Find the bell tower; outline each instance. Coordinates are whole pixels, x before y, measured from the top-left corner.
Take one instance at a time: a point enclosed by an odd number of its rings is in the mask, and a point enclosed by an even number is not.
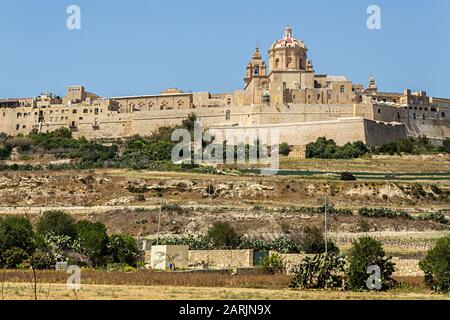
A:
[[[266,77],[267,73],[267,68],[266,64],[262,59],[259,48],[259,46],[257,46],[254,52],[251,60],[248,64],[246,70],[246,77],[244,78],[245,86],[247,86],[251,82],[253,78],[258,77]]]

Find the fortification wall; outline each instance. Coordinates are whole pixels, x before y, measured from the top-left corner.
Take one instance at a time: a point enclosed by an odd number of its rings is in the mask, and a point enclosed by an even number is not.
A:
[[[407,130],[405,125],[400,123],[388,123],[376,121],[365,119],[364,124],[364,134],[366,138],[365,142],[370,146],[375,146],[380,145],[391,142],[397,140],[406,138],[407,134]]]
[[[335,140],[337,144],[342,145],[348,142],[361,141],[366,142],[364,126],[364,120],[361,118],[341,118],[336,120],[324,121],[289,123],[275,124],[264,124],[253,126],[243,126],[238,128],[234,127],[219,127],[215,126],[211,127],[211,132],[217,136],[221,135],[225,137],[237,129],[261,129],[269,131],[274,130],[278,130],[280,142],[286,142],[295,146],[301,146],[316,141],[318,137],[326,136],[327,138]]]
[[[189,265],[193,266],[198,265],[203,265],[205,264],[212,268],[252,268],[254,265],[253,257],[254,258],[254,250],[189,250]]]

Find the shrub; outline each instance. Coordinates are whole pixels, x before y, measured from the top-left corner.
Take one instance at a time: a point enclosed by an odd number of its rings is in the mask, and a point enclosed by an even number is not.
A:
[[[443,142],[443,146],[440,149],[441,153],[442,152],[450,153],[450,138],[446,138]]]
[[[352,143],[348,143],[343,146],[337,146],[334,140],[328,140],[324,137],[320,137],[314,142],[307,145],[306,150],[306,157],[309,158],[336,159],[349,159],[358,158],[364,155],[370,151],[363,142],[359,141]]]
[[[276,251],[280,253],[300,253],[301,249],[296,242],[295,243],[292,239],[288,239],[282,237],[278,238],[277,238],[267,244],[271,251],[272,250]]]
[[[225,247],[237,248],[240,244],[241,240],[241,236],[237,233],[230,223],[226,222],[216,222],[207,232],[206,238],[213,242],[216,248]]]
[[[19,217],[7,217],[0,220],[0,265],[6,257],[4,255],[7,251],[14,248],[23,250],[30,255],[34,248],[33,241],[33,231],[31,223],[27,219]]]
[[[29,258],[29,254],[24,250],[21,248],[13,247],[13,248],[6,250],[3,254],[3,267],[5,268],[12,269],[16,268],[23,262]]]
[[[344,279],[342,275],[343,271],[344,271],[345,261],[342,257],[337,256],[333,254],[321,254],[310,257],[306,257],[293,271],[294,273],[293,278],[289,286],[290,288],[309,289],[329,289],[344,288]]]
[[[288,143],[284,142],[280,144],[279,149],[279,154],[286,156],[288,156],[292,150],[292,148]]]
[[[54,269],[56,262],[55,258],[54,257],[51,253],[37,249],[32,255],[29,259],[29,263],[32,268],[38,270],[47,270]]]
[[[111,263],[125,264],[136,268],[138,262],[139,256],[139,250],[137,246],[136,240],[132,237],[128,235],[122,234],[117,234],[109,237],[108,248]]]
[[[184,211],[184,210],[181,205],[180,205],[177,203],[170,203],[164,202],[161,209],[163,211],[172,211],[180,213]]]
[[[448,224],[449,222],[444,213],[439,211],[438,212],[434,212],[422,213],[417,217],[418,220],[423,221],[434,221],[443,224]]]
[[[349,265],[346,271],[348,285],[351,290],[368,290],[366,282],[370,276],[367,272],[369,267],[375,265],[379,267],[380,269],[381,290],[386,290],[391,288],[395,285],[395,281],[391,278],[394,271],[394,265],[392,262],[390,257],[386,257],[384,249],[379,241],[370,237],[363,237],[354,242],[348,252],[348,261]]]
[[[345,181],[355,181],[356,179],[354,175],[352,173],[348,172],[342,172],[340,176],[340,180]]]
[[[387,208],[371,208],[363,207],[358,210],[359,215],[370,218],[399,218],[412,219],[412,217],[406,212],[402,211],[398,211]]]
[[[325,241],[323,233],[318,227],[310,227],[308,226],[304,228],[303,233],[301,238],[301,242],[300,246],[302,251],[308,254],[320,254],[325,252]],[[327,245],[328,252],[333,252],[338,253],[339,250],[336,245],[332,242],[328,240]]]
[[[11,146],[7,145],[9,146],[1,147],[0,148],[0,160],[6,160],[10,158],[12,151],[12,150]]]
[[[269,274],[277,274],[284,273],[285,271],[285,267],[283,259],[281,255],[279,254],[271,254],[271,255],[261,258],[259,265],[259,267],[262,273]]]
[[[160,239],[159,242],[160,245],[188,245],[190,250],[209,250],[214,248],[214,243],[209,239],[205,236],[199,235],[201,236],[194,237],[193,235],[189,235],[186,237],[181,238],[169,237]],[[152,245],[156,245],[156,239],[152,240]]]
[[[434,146],[432,146],[426,136],[420,136],[417,138],[412,138],[412,137],[391,142],[378,147],[373,148],[372,152],[376,154],[390,154],[390,155],[406,153],[407,154],[421,154],[433,152],[438,151]]]
[[[435,291],[440,292],[450,292],[450,235],[445,237],[438,240],[434,247],[429,250],[425,258],[419,262],[420,268],[424,271],[425,275],[425,280]]]
[[[98,222],[80,221],[75,224],[77,233],[77,237],[79,241],[79,245],[82,253],[86,254],[91,260],[95,265],[103,265],[105,261],[104,262],[104,257],[107,252],[107,246],[108,242],[107,229],[104,224]]]
[[[67,236],[72,239],[76,239],[77,233],[75,225],[75,220],[68,214],[64,212],[60,211],[49,211],[44,213],[43,217],[39,220],[36,226],[36,234],[38,238],[39,243],[41,243],[41,239],[46,235],[51,233],[56,236]]]

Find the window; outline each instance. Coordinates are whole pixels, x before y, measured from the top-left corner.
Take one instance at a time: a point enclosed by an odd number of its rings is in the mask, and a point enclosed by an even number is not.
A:
[[[257,75],[255,76],[259,75],[259,71],[260,71],[258,66],[257,65],[254,69],[254,75]]]
[[[94,111],[95,114],[98,114],[99,113],[99,109],[97,108],[95,108]]]
[[[83,112],[84,113],[88,113],[88,109],[84,109]]]
[[[422,116],[423,121],[424,120],[426,120],[426,115],[424,113]]]
[[[378,114],[381,114],[381,109],[376,110],[378,111]]]
[[[77,114],[77,110],[75,108],[72,112],[73,114]]]
[[[441,115],[442,119],[443,118],[446,116],[445,112],[442,112]]]
[[[292,63],[292,58],[290,57],[287,58],[287,63],[286,67],[289,67],[287,68],[291,67]]]
[[[416,119],[416,113],[413,113],[413,119]]]
[[[275,61],[275,68],[278,68],[279,66],[279,62],[280,62],[279,58],[276,58]]]
[[[230,120],[231,118],[231,114],[230,110],[226,110],[226,120]]]
[[[345,87],[346,86],[342,85],[340,87],[340,93],[345,93]]]
[[[19,130],[20,129],[20,125],[18,123],[16,126],[16,130]]]

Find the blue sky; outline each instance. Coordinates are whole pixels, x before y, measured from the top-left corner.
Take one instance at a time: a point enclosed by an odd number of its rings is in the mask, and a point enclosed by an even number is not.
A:
[[[9,0],[0,0],[0,97],[29,97],[46,90],[64,95],[67,85],[83,84],[88,90],[103,96],[149,94],[158,92],[169,87],[177,87],[186,91],[226,92],[241,89],[246,65],[258,41],[266,60],[268,47],[280,37],[287,22],[292,26],[295,37],[306,42],[317,73],[344,75],[354,82],[366,84],[371,73],[375,74],[379,88],[384,91],[401,91],[405,88],[425,90],[431,95],[450,98],[450,0],[411,1],[403,0],[269,0],[231,0],[225,1],[203,0],[130,0],[126,1],[104,0]],[[66,7],[75,3],[81,7],[81,30],[67,30],[66,25]],[[381,7],[382,30],[367,30],[367,7],[373,3]]]

